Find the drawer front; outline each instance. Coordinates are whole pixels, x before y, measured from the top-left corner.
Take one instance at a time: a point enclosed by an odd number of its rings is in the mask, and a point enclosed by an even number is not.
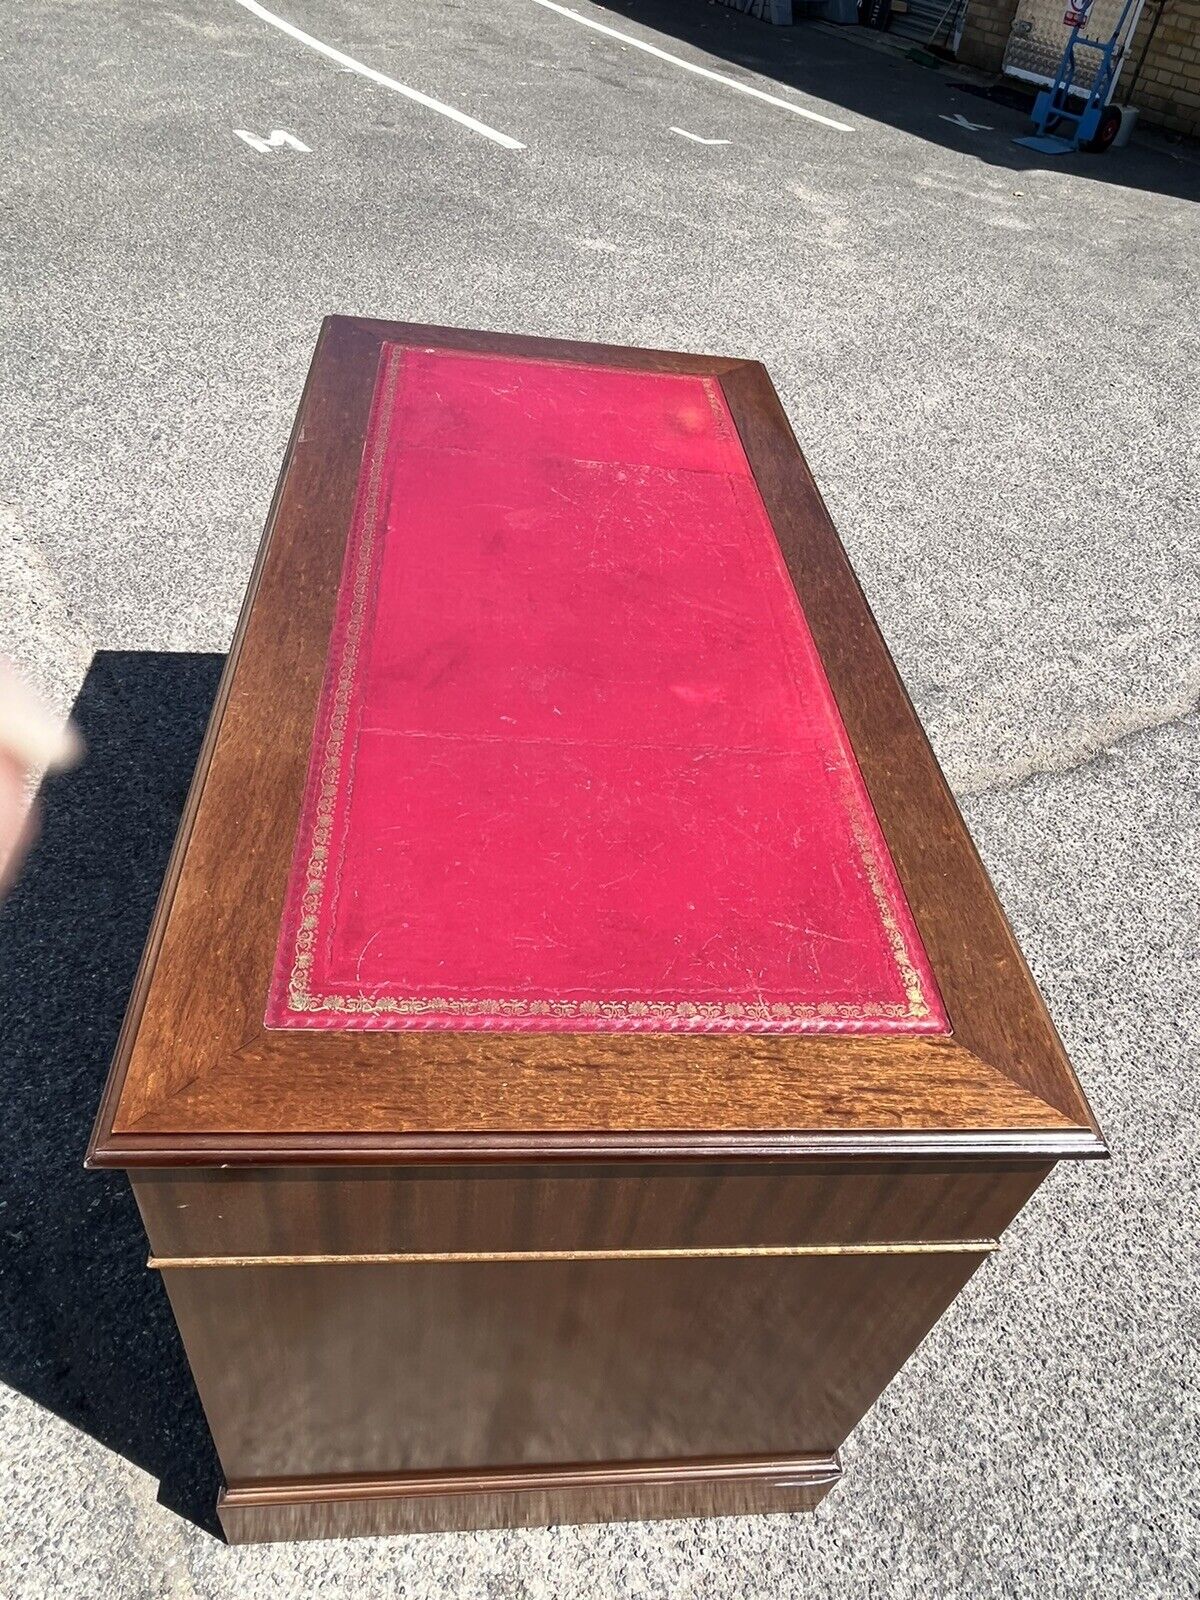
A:
[[[591,1165],[348,1171],[339,1168],[137,1173],[133,1183],[155,1256],[171,1259],[223,1257],[332,1257],[426,1253],[688,1250],[994,1239],[1049,1171],[1045,1164],[864,1164],[723,1166],[691,1163],[671,1166]]]
[[[168,1267],[163,1273],[226,1474],[235,1480],[564,1463],[832,1452],[983,1259],[983,1251],[965,1250],[839,1255],[601,1258],[468,1262],[440,1259],[382,1264]]]

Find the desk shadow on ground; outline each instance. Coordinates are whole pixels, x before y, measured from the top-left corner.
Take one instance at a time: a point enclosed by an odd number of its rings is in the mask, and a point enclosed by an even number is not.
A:
[[[768,88],[763,79],[812,97],[944,147],[969,154],[985,164],[1015,173],[1052,170],[1191,200],[1200,200],[1200,150],[1181,144],[1178,158],[1166,149],[1138,144],[1102,155],[1078,153],[1052,159],[1011,143],[1014,136],[1033,132],[1030,115],[960,89],[962,71],[949,62],[946,74],[914,63],[899,53],[868,48],[856,36],[864,31],[853,25],[830,32],[799,20],[793,26],[776,26],[711,0],[595,0],[608,25],[652,31],[660,48],[670,49],[674,40],[692,47],[681,54],[719,69],[723,60],[734,69],[727,75]],[[962,114],[970,122],[991,124],[991,132],[974,135],[942,119]],[[892,42],[908,48],[912,42],[892,37]]]
[[[224,660],[220,655],[102,652],[95,655],[72,713],[87,742],[87,758],[76,771],[48,781],[40,792],[41,835],[0,912],[0,1013],[3,1018],[3,1160],[0,1175],[0,1379],[160,1480],[159,1501],[220,1537],[213,1509],[220,1481],[218,1464],[162,1285],[146,1267],[147,1245],[134,1200],[123,1174],[83,1172],[86,1145]]]

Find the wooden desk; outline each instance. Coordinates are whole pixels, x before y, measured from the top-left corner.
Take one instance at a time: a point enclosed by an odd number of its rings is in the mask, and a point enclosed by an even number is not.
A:
[[[1102,1140],[761,366],[742,362],[334,318],[325,323],[90,1148],[89,1164],[128,1170],[228,1478],[219,1513],[231,1540],[808,1508],[837,1480],[837,1448],[1058,1159],[1103,1154]]]

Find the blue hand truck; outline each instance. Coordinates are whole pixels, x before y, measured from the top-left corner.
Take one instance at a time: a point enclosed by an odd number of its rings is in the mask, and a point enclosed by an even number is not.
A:
[[[1065,19],[1074,21],[1054,81],[1037,95],[1033,109],[1034,133],[1015,139],[1013,143],[1046,154],[1065,154],[1079,149],[1100,154],[1110,147],[1121,129],[1121,109],[1108,103],[1127,44],[1126,25],[1140,0],[1126,0],[1108,40],[1091,39],[1084,34],[1093,0],[1080,0],[1069,5]],[[1081,47],[1100,52],[1100,60],[1080,110],[1079,99],[1086,91],[1073,89],[1076,72],[1076,50]],[[1073,131],[1069,137],[1057,131],[1073,124]]]

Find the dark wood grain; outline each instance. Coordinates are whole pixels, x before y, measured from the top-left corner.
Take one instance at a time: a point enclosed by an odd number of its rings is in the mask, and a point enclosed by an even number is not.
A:
[[[763,371],[752,363],[333,318],[325,324],[211,728],[91,1144],[91,1164],[134,1167],[228,1160],[326,1162],[771,1154],[1098,1154],[1104,1146]],[[718,376],[774,521],[953,1020],[954,1038],[910,1037],[265,1033],[261,1020],[379,348],[385,339]]]
[[[720,380],[807,617],[941,990],[958,1045],[1064,1116],[1094,1128],[1094,1121],[1047,1012],[800,450],[779,448],[790,428],[766,370],[747,362]]]
[[[238,1256],[245,1264],[167,1268],[163,1273],[230,1485],[219,1510],[229,1537],[238,1540],[808,1509],[829,1487],[830,1454],[986,1253],[979,1240],[1000,1232],[1046,1174],[1044,1163],[686,1163],[549,1165],[140,1171],[132,1179],[155,1254],[201,1261]],[[756,1249],[803,1245],[870,1250],[872,1255],[603,1258],[589,1253],[610,1248]],[[363,1264],[346,1258],[360,1253],[573,1250],[574,1260]],[[253,1265],[253,1256],[325,1256],[321,1264]],[[939,1241],[936,1254],[892,1254],[905,1241]],[[796,1454],[816,1454],[817,1473],[794,1471]],[[696,1455],[724,1458],[694,1469]]]
[[[137,1173],[133,1185],[154,1255],[162,1257],[345,1255],[405,1252],[789,1246],[997,1238],[1047,1173],[1045,1165],[987,1166],[765,1164],[729,1168],[689,1161],[670,1165],[449,1167],[365,1172],[339,1168]]]
[[[592,1461],[828,1452],[836,1449],[983,1258],[983,1252],[963,1248],[953,1253],[625,1259],[175,1268],[162,1273],[226,1475],[235,1480],[336,1473],[381,1473]]]
[[[797,1512],[813,1509],[838,1481],[841,1469],[836,1456],[797,1455],[762,1458],[640,1463],[621,1462],[539,1468],[412,1474],[400,1477],[351,1476],[231,1483],[218,1502],[218,1513],[230,1543],[613,1521]]]
[[[690,1131],[625,1132],[617,1143],[611,1133],[534,1130],[519,1132],[388,1134],[194,1134],[184,1142],[170,1133],[115,1136],[90,1148],[88,1167],[148,1171],[168,1167],[177,1169],[295,1167],[352,1165],[356,1167],[436,1167],[465,1160],[483,1166],[535,1161],[603,1161],[635,1165],[642,1161],[752,1160],[765,1162],[859,1158],[865,1161],[946,1159],[963,1161],[1023,1159],[1043,1163],[1065,1157],[1103,1158],[1107,1149],[1090,1130],[1028,1126],[1003,1129],[877,1129],[792,1132],[788,1130]]]

